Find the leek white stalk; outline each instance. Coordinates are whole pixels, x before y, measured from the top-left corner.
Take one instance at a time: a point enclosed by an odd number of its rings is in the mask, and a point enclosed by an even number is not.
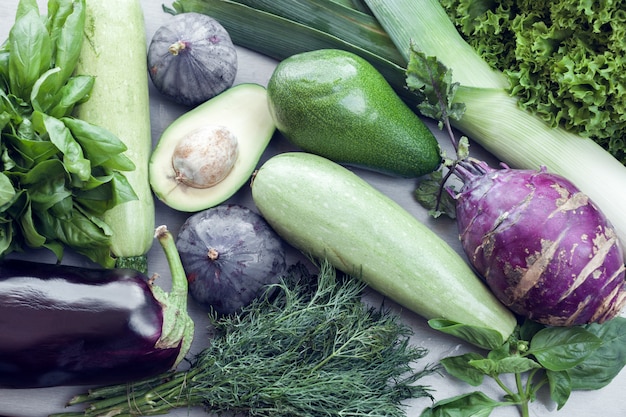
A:
[[[593,141],[559,128],[551,128],[540,119],[518,107],[517,99],[509,95],[506,81],[503,74],[490,68],[486,62],[463,40],[437,0],[396,0],[391,2],[384,0],[365,0],[383,28],[387,31],[398,49],[408,57],[411,42],[427,56],[434,56],[448,68],[452,70],[452,78],[461,85],[454,100],[466,104],[466,110],[460,121],[454,121],[454,126],[503,162],[514,168],[537,169],[544,165],[551,172],[564,176],[590,197],[614,225],[622,242],[626,245],[626,217],[623,213],[626,206],[626,167]]]

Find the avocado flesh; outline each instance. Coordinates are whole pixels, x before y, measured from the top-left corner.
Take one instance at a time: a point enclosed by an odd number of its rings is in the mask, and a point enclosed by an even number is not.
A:
[[[262,85],[247,83],[237,85],[187,112],[170,124],[163,132],[151,156],[149,167],[150,185],[157,198],[170,207],[179,211],[194,212],[213,207],[224,202],[239,190],[250,178],[275,131],[275,126],[267,106],[267,91]],[[176,180],[176,175],[172,163],[172,155],[177,144],[184,136],[200,127],[209,125],[225,126],[238,138],[239,154],[232,168],[226,177],[214,186],[207,188],[196,188],[185,185]]]
[[[342,50],[327,49],[300,53],[283,60],[274,71],[267,87],[270,111],[278,129],[287,139],[303,150],[320,155],[339,163],[354,165],[404,177],[419,177],[437,169],[441,161],[441,152],[436,138],[418,116],[402,101],[382,75],[366,61],[354,54]]]

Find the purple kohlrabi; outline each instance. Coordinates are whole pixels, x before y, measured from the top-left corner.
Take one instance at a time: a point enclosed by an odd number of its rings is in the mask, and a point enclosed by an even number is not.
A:
[[[589,198],[563,177],[549,173],[543,166],[539,171],[511,169],[505,166],[501,169],[492,169],[484,162],[468,160],[461,163],[454,171],[464,184],[459,193],[455,195],[458,227],[463,248],[475,270],[482,275],[496,296],[513,311],[520,315],[547,325],[566,326],[605,321],[617,315],[626,301],[624,253],[613,226]]]

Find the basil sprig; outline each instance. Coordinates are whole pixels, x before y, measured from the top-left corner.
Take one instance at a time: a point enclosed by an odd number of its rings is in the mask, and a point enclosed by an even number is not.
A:
[[[48,248],[61,260],[66,246],[107,268],[114,265],[110,252],[110,229],[102,219],[103,214],[114,206],[138,198],[122,172],[135,169],[131,160],[124,155],[126,147],[120,139],[105,129],[71,117],[74,107],[88,99],[95,81],[91,75],[74,73],[82,44],[85,21],[85,0],[49,0],[46,15],[41,14],[35,0],[20,0],[15,19],[8,38],[0,48],[0,256],[30,248]]]
[[[626,318],[619,316],[605,323],[568,327],[549,327],[527,320],[518,327],[507,343],[485,354],[471,352],[442,359],[441,364],[448,373],[472,386],[480,386],[486,377],[493,379],[504,392],[502,398],[494,399],[479,390],[439,401],[422,412],[421,417],[455,417],[474,416],[487,417],[495,408],[505,406],[518,406],[522,417],[529,416],[529,403],[535,400],[540,389],[547,388],[550,397],[560,410],[575,390],[596,390],[608,385],[626,364]],[[513,375],[514,387],[506,386],[504,375]]]

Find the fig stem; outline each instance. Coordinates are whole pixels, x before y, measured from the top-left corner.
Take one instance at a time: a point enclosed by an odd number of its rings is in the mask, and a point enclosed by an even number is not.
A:
[[[187,48],[187,43],[183,41],[180,40],[175,42],[169,46],[168,50],[172,55],[177,56],[179,53]]]
[[[213,261],[217,260],[219,257],[219,252],[214,248],[210,248],[207,253],[208,258]]]

